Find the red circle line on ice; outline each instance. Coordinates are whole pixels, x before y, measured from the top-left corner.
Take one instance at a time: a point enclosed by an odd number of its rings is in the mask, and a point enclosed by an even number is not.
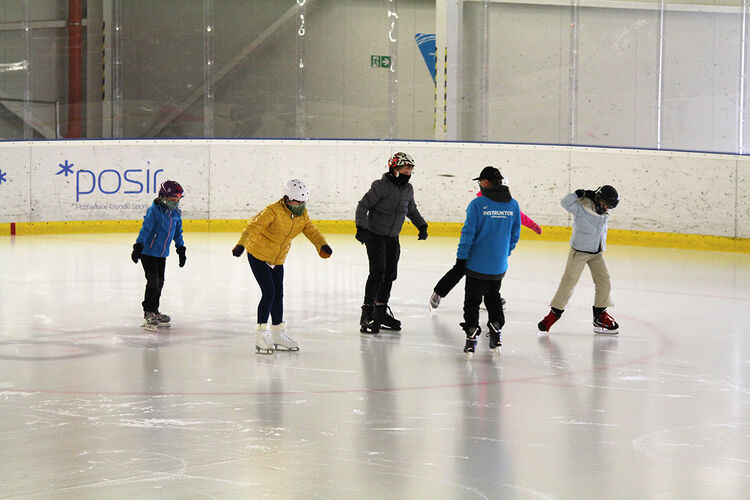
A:
[[[356,387],[340,389],[301,391],[152,391],[82,391],[59,389],[29,389],[7,388],[0,387],[0,393],[50,394],[71,395],[134,396],[240,396],[263,395],[282,395],[341,394],[387,392],[434,390],[453,388],[502,384],[543,382],[553,379],[559,379],[562,374],[558,372],[548,374],[506,379],[478,380],[473,382],[374,388]],[[656,351],[617,363],[565,372],[567,376],[598,372],[615,368],[639,364],[658,357],[671,349],[672,343],[664,332],[651,323],[635,318],[630,318],[620,315],[627,318],[629,325],[640,323],[642,327],[650,329],[660,340],[661,344]],[[466,363],[475,363],[483,361],[476,359]],[[503,362],[501,353],[499,362]]]

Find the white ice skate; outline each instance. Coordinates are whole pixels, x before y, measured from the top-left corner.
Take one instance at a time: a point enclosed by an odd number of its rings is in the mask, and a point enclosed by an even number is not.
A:
[[[256,324],[256,353],[263,354],[272,354],[274,350],[274,346],[272,340],[271,333],[268,328],[268,323],[262,324]]]
[[[296,341],[295,341],[286,334],[286,322],[282,322],[277,325],[271,325],[272,341],[276,349],[278,350],[299,351],[299,347]]]

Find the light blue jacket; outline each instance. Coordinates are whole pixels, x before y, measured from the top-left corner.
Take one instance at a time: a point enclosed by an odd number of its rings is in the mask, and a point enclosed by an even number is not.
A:
[[[575,193],[570,193],[561,199],[561,205],[574,216],[572,234],[570,241],[571,247],[576,250],[591,253],[605,252],[609,212],[601,215],[596,212],[593,200],[587,197],[578,198]]]
[[[509,201],[495,201],[485,196],[475,198],[469,204],[466,211],[466,218],[462,231],[457,253],[457,259],[466,259],[466,269],[483,275],[498,276],[506,272],[508,267],[508,257],[518,242],[520,235],[521,220],[519,206],[516,200],[509,197]]]
[[[174,210],[168,209],[158,197],[147,211],[140,231],[136,242],[143,245],[142,254],[157,257],[167,257],[169,254],[170,243],[173,239],[176,247],[184,246],[182,231],[182,226],[181,211],[178,209]]]

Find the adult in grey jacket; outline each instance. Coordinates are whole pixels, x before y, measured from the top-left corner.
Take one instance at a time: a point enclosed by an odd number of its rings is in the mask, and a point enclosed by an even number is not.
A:
[[[419,212],[414,199],[413,187],[409,182],[414,166],[413,158],[405,153],[397,152],[388,161],[388,171],[380,179],[373,182],[370,189],[358,203],[355,216],[356,230],[356,239],[366,245],[369,263],[369,273],[365,287],[365,293],[360,324],[362,333],[378,333],[381,327],[394,330],[400,330],[401,322],[393,317],[388,304],[393,282],[397,277],[397,268],[400,255],[399,233],[407,216],[419,230],[418,240],[427,239],[427,224]]]
[[[617,322],[606,312],[606,308],[612,306],[611,293],[611,279],[603,253],[606,248],[607,225],[610,210],[616,207],[619,201],[619,196],[615,188],[609,185],[603,185],[595,191],[579,189],[565,196],[561,201],[561,205],[574,216],[567,264],[556,293],[551,302],[551,309],[547,316],[537,325],[540,332],[548,332],[553,324],[560,318],[586,265],[590,268],[595,287],[595,293],[593,309],[593,323],[594,333],[616,334],[620,331]]]

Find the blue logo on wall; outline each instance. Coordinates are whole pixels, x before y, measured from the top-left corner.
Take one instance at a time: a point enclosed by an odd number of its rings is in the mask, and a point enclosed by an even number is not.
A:
[[[120,193],[126,194],[157,193],[159,185],[158,176],[164,169],[151,170],[151,168],[141,169],[130,169],[122,170],[112,169],[105,169],[97,173],[91,170],[79,169],[75,171],[76,183],[76,202],[79,202],[82,196],[91,194],[96,192],[108,195]],[[54,175],[66,174],[73,174],[72,167],[76,164],[66,161],[58,165],[62,169]],[[149,167],[151,162],[146,162]]]
[[[0,184],[2,184],[4,182],[8,182],[6,178],[6,173],[1,170],[0,171]]]
[[[436,35],[434,34],[416,33],[415,39],[428,69],[434,83],[436,79]]]

